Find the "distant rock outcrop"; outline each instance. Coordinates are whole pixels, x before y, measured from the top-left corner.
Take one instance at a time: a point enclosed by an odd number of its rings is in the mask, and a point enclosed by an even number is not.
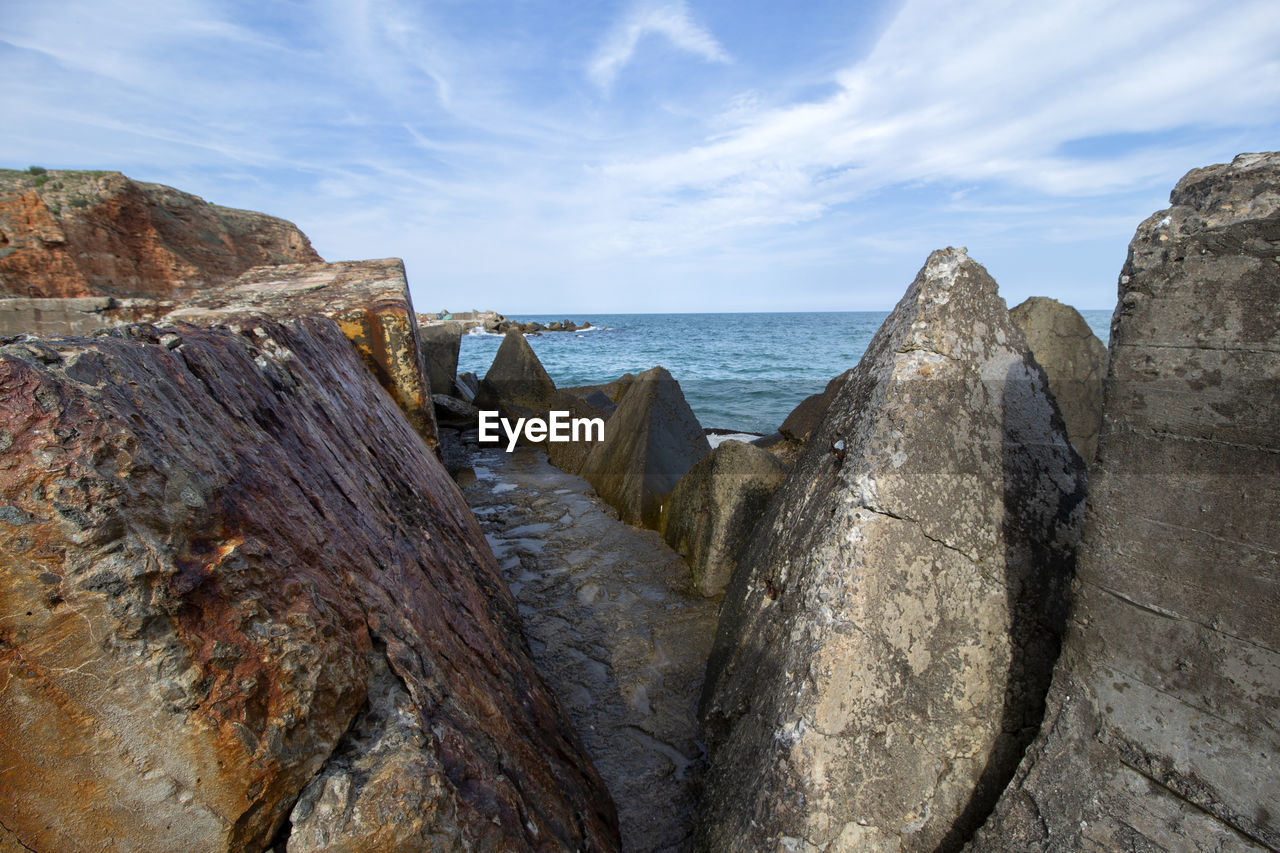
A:
[[[1032,354],[1045,372],[1053,395],[1065,422],[1072,444],[1088,465],[1095,459],[1102,409],[1102,386],[1107,364],[1107,347],[1096,336],[1076,309],[1047,297],[1032,297],[1010,310],[1011,318],[1022,331]]]
[[[743,555],[725,597],[702,699],[710,758],[697,843],[708,851],[789,849],[930,851],[956,849],[987,814],[1036,731],[1058,646],[1084,493],[1083,465],[1069,445],[1040,369],[1031,360],[991,277],[961,249],[934,252],[837,394]]]
[[[24,340],[0,348],[0,703],[0,847],[31,850],[256,851],[286,841],[289,850],[617,849],[613,804],[575,735],[529,659],[516,606],[485,540],[456,487],[330,319],[309,316],[280,322],[253,316],[225,318],[220,328],[130,326],[91,338]]]
[[[603,499],[617,509],[623,521],[656,530],[660,528],[662,504],[688,470],[710,451],[710,446],[678,383],[665,368],[655,367],[638,375],[628,385],[607,425],[604,441],[595,444],[582,466],[581,475],[590,482]]]
[[[321,261],[306,236],[291,223],[265,214],[214,206],[195,196],[162,185],[135,182],[117,172],[42,171],[38,174],[0,169],[0,294],[23,297],[74,297],[97,296],[174,299],[229,280],[255,266]]]
[[[369,369],[397,403],[412,426],[433,450],[439,446],[435,416],[417,336],[416,320],[402,260],[388,259],[332,263],[296,264],[257,268],[220,287],[201,292],[167,315],[168,320],[208,325],[247,315],[276,317],[323,316],[334,319],[365,361]]]
[[[713,597],[723,594],[743,548],[759,522],[770,499],[787,476],[787,467],[768,451],[731,439],[719,445],[700,461],[681,479],[668,500],[662,516],[662,533],[669,545],[685,557],[690,567],[694,587],[704,596]]]
[[[1042,730],[993,816],[970,847],[975,851],[1156,850],[1280,850],[1280,524],[1280,220],[1280,153],[1238,156],[1232,164],[1191,171],[1173,189],[1170,206],[1139,225],[1120,278],[1102,430],[1091,485],[1072,618]]]

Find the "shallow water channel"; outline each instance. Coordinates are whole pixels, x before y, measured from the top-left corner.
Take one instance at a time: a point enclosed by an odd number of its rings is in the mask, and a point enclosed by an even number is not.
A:
[[[695,711],[714,631],[718,602],[704,599],[689,586],[686,564],[656,533],[622,524],[583,479],[558,471],[538,450],[480,450],[472,445],[473,476],[460,475],[465,496],[479,520],[517,601],[535,662],[572,719],[617,805],[626,851],[672,851],[688,849],[704,756]]]

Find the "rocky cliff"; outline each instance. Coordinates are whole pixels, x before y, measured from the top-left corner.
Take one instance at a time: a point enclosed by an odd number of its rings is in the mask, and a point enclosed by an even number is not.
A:
[[[1280,609],[1280,425],[1275,411],[1280,386],[1280,154],[1241,155],[1232,164],[1191,171],[1173,190],[1170,206],[1139,226],[1122,272],[1112,338],[1103,425],[1092,480],[1069,635],[1055,677],[1044,728],[973,850],[1259,850],[1280,848]]]
[[[0,349],[0,822],[0,849],[258,851],[274,841],[293,850],[615,849],[618,843],[613,804],[564,716],[529,660],[517,610],[486,542],[455,486],[333,321],[318,316],[273,320],[241,316],[215,328],[130,326],[91,338],[17,340]]]
[[[793,470],[775,496],[727,589],[702,698],[710,760],[698,836],[702,850],[956,850],[986,815],[1035,734],[1058,645],[1084,492],[1083,465],[1069,445],[1042,372],[1031,360],[992,279],[960,249],[935,252],[838,390]]]
[[[39,174],[0,169],[0,295],[27,297],[69,297],[102,296],[170,299],[228,280],[257,265],[321,261],[305,235],[292,223],[260,213],[221,207],[170,187],[133,181],[117,172],[43,171]]]

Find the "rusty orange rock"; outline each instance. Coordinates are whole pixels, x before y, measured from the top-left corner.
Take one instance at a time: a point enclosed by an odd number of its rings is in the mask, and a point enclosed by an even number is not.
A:
[[[560,709],[527,657],[516,607],[480,531],[452,481],[369,373],[333,320],[315,317],[276,321],[241,317],[220,328],[130,326],[91,338],[29,339],[0,347],[0,826],[0,843],[43,849],[258,851],[274,841],[290,812],[300,835],[289,849],[308,849],[317,827],[356,850],[382,843],[381,829],[358,818],[413,804],[431,819],[407,823],[396,842],[418,850],[437,842],[475,849],[617,849],[613,804]]]
[[[306,236],[294,224],[269,215],[211,205],[198,197],[163,185],[136,182],[117,172],[84,172],[52,170],[40,176],[0,169],[0,294],[25,297],[111,296],[171,299],[226,281],[257,265],[320,261]]]

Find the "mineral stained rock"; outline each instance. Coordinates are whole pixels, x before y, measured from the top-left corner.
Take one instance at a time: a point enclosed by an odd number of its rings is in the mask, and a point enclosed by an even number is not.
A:
[[[1093,333],[1084,319],[1073,307],[1045,297],[1032,297],[1010,310],[1012,320],[1022,331],[1033,356],[1045,371],[1049,386],[1065,422],[1069,438],[1086,464],[1091,464],[1096,456],[1097,436],[1101,421],[1102,385],[1107,363],[1107,348]]]
[[[839,391],[795,467],[771,503],[726,592],[702,700],[710,761],[697,838],[701,850],[956,850],[989,811],[1037,728],[1058,646],[1084,493],[1083,465],[1068,443],[1041,371],[1030,358],[991,277],[961,249],[934,252]]]
[[[618,510],[621,519],[631,524],[660,530],[662,504],[693,465],[710,452],[710,446],[678,383],[665,368],[655,367],[638,375],[631,381],[606,426],[604,441],[595,444],[579,471],[605,501]]]
[[[1280,850],[1280,564],[1280,425],[1280,321],[1280,154],[1238,156],[1232,164],[1191,171],[1173,189],[1170,206],[1139,225],[1120,279],[1102,427],[1080,554],[1076,601],[1041,732],[991,819],[971,846],[975,850]]]
[[[685,557],[691,570],[693,584],[703,596],[714,597],[722,595],[737,564],[738,558],[764,512],[770,499],[787,476],[787,468],[771,452],[731,439],[721,444],[695,465],[679,482],[668,501],[662,517],[664,538],[672,548]]]
[[[291,223],[268,215],[212,205],[195,196],[162,185],[135,182],[117,172],[84,172],[52,170],[40,175],[0,169],[0,294],[24,297],[74,297],[101,296],[173,299],[228,280],[258,265],[321,261],[306,236]]]
[[[434,449],[439,445],[430,385],[421,357],[416,320],[402,260],[394,258],[348,262],[285,265],[255,268],[226,285],[200,293],[166,316],[168,320],[208,325],[251,313],[274,317],[324,316],[333,318],[358,351],[377,380],[387,390],[420,436]]]
[[[330,319],[312,317],[283,321],[241,317],[220,328],[130,326],[91,338],[19,340],[0,348],[0,785],[0,840],[39,850],[239,851],[264,849],[293,813],[289,850],[332,849],[614,849],[618,844],[612,803],[558,706],[530,663],[515,603],[462,496]]]

